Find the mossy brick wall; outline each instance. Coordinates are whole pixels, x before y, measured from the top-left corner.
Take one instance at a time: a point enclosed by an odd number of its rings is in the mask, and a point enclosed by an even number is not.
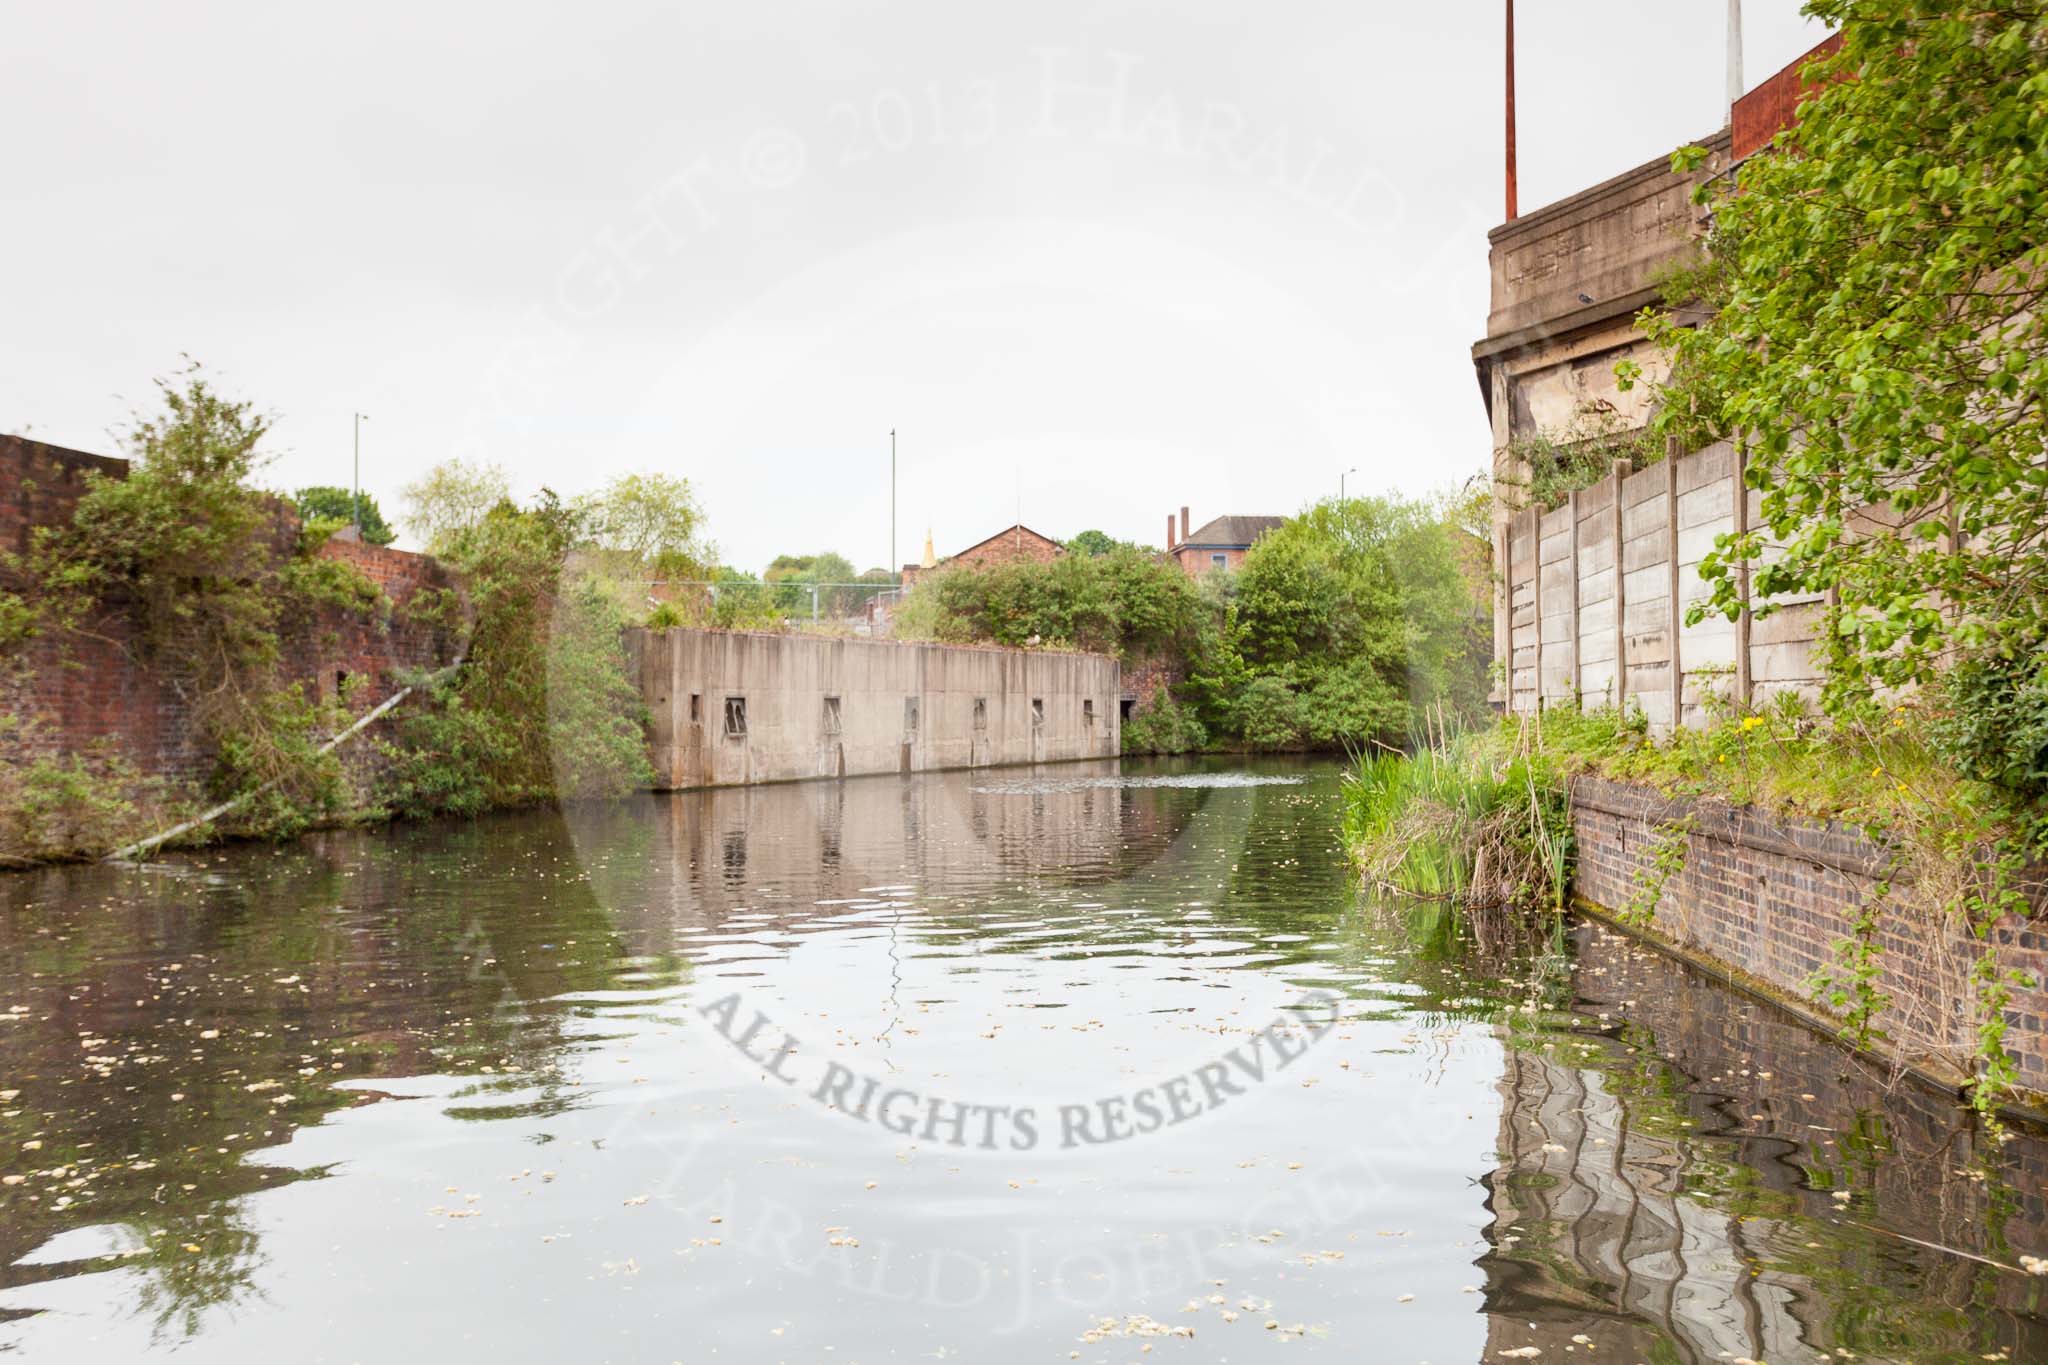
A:
[[[1577,849],[1576,895],[1609,913],[1620,913],[1654,877],[1655,851],[1673,822],[1691,817],[1683,866],[1665,884],[1650,926],[1659,934],[1814,1009],[1807,980],[1835,959],[1836,945],[1852,936],[1855,916],[1887,867],[1886,851],[1854,829],[1834,823],[1771,819],[1751,809],[1671,800],[1651,789],[1581,777],[1571,783]],[[1879,917],[1880,987],[1892,1000],[1874,1021],[1890,1048],[1907,1062],[1939,1069],[1965,1067],[1975,1052],[1974,992],[1968,975],[1984,945],[1951,917],[1920,905],[1910,885],[1899,881]],[[1993,928],[1987,942],[2003,968],[2024,973],[2035,985],[2015,988],[2006,1012],[2006,1044],[2019,1066],[2019,1084],[2037,1100],[2048,1095],[2048,929],[2037,910],[2033,919],[2010,917]]]
[[[0,662],[0,712],[18,723],[0,729],[0,762],[17,763],[108,748],[145,773],[179,779],[203,777],[213,757],[194,727],[189,702],[139,657],[133,623],[117,605],[88,632],[33,640],[15,656]],[[354,703],[364,709],[391,694],[404,673],[446,661],[451,643],[434,630],[408,623],[403,612],[367,617],[327,609],[309,621],[293,623],[286,640],[286,675],[330,696],[343,677],[361,680]],[[0,438],[0,549],[17,556],[28,551],[35,527],[63,524],[95,478],[124,478],[128,462],[7,435]],[[447,573],[431,558],[381,547],[330,541],[319,553],[352,564],[374,581],[394,605],[401,605],[423,586],[447,587]],[[279,503],[279,545],[291,545],[297,531],[288,508]]]

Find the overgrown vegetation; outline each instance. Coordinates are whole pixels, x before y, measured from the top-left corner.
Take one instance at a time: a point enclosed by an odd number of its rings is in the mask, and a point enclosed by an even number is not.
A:
[[[1515,473],[1502,473],[1495,490],[1503,506],[1516,511],[1531,507],[1544,511],[1562,504],[1572,492],[1588,488],[1606,479],[1617,463],[1625,460],[1636,470],[1663,460],[1668,445],[1662,432],[1626,422],[1609,402],[1597,400],[1579,405],[1564,428],[1518,437],[1509,443],[1507,467]]]
[[[143,774],[106,745],[80,752],[40,754],[23,763],[0,765],[0,869],[88,856],[135,838],[182,816],[184,807],[170,783]],[[34,723],[19,716],[0,716],[0,739],[33,750]]]
[[[1671,308],[1645,312],[1643,328],[1671,357],[1671,377],[1658,388],[1656,431],[1685,439],[1727,437],[1744,453],[1746,482],[1760,491],[1761,525],[1721,540],[1699,568],[1713,595],[1690,615],[1768,616],[1780,594],[1827,594],[1822,653],[1829,744],[1855,748],[1885,699],[1916,689],[1927,717],[1923,787],[1875,764],[1861,805],[1906,798],[1916,847],[1928,851],[1917,896],[1988,942],[2001,920],[2036,915],[2020,873],[2048,853],[2048,404],[2048,142],[2048,5],[2039,0],[1808,0],[1806,12],[1842,30],[1839,51],[1805,68],[1810,92],[1769,155],[1749,158],[1734,178],[1704,180],[1698,197],[1714,211],[1709,258]],[[2009,978],[1986,947],[1974,961],[1980,1103],[1991,1104],[2012,1079],[2003,1039]],[[1821,988],[1858,999],[1866,949],[1847,941],[1837,953],[1847,966]],[[1706,152],[1687,147],[1673,158],[1676,169],[1698,167]]]
[[[632,475],[570,505],[545,490],[526,507],[511,501],[503,473],[489,466],[442,465],[409,490],[411,527],[454,574],[452,587],[421,587],[403,607],[408,619],[462,652],[461,668],[422,671],[417,694],[356,749],[377,761],[345,763],[328,745],[363,707],[357,678],[324,693],[310,678],[338,622],[390,623],[394,606],[351,564],[318,553],[335,528],[333,489],[300,490],[308,521],[295,528],[291,504],[257,486],[269,422],[249,404],[222,397],[195,366],[161,383],[162,411],[138,418],[126,443],[133,462],[125,478],[94,477],[66,523],[38,528],[27,553],[6,565],[9,592],[0,602],[0,645],[15,651],[39,641],[38,666],[54,668],[86,647],[127,649],[137,669],[172,689],[213,766],[200,793],[142,775],[113,748],[61,755],[30,742],[18,717],[5,718],[10,747],[32,756],[0,777],[0,864],[97,854],[169,825],[210,798],[237,800],[219,825],[198,831],[283,836],[315,824],[399,814],[466,813],[546,799],[617,795],[649,780],[641,709],[620,632],[645,612],[651,579],[698,572],[710,554],[699,538],[702,516],[684,480]],[[390,539],[366,501],[365,539]]]
[[[335,710],[286,674],[286,641],[323,609],[373,615],[383,604],[377,589],[348,565],[314,558],[314,545],[295,535],[277,500],[253,486],[269,421],[250,405],[220,396],[195,365],[159,385],[164,410],[137,418],[123,443],[135,464],[123,480],[93,475],[68,524],[37,528],[21,572],[32,616],[23,632],[65,641],[117,641],[179,696],[216,759],[207,784],[215,795],[261,794],[236,814],[239,827],[253,832],[287,833],[339,812],[344,801],[338,763],[316,751],[321,733],[333,725]]]
[[[1988,946],[1992,926],[2009,916],[2029,917],[2042,892],[2040,868],[2016,851],[2013,794],[1958,768],[1928,737],[1940,731],[1944,693],[1828,718],[1812,714],[1793,693],[1754,713],[1718,705],[1713,724],[1655,739],[1640,710],[1554,708],[1419,748],[1413,756],[1385,753],[1359,759],[1347,779],[1346,839],[1368,878],[1391,890],[1453,900],[1466,907],[1556,909],[1574,872],[1570,837],[1538,837],[1546,826],[1570,830],[1565,798],[1571,776],[1587,774],[1652,788],[1670,797],[1754,808],[1857,826],[1889,853],[1891,868],[1864,897],[1828,962],[1805,983],[1810,997],[1842,1019],[1844,1036],[1860,1047],[1885,1034],[1876,1020],[1893,1003],[1914,1008],[1892,1027],[1917,1031],[1927,1045],[1947,1047],[1953,1021],[1940,1001],[1897,1002],[1880,987],[1884,917],[1910,916],[1913,937],[1944,965],[1935,974],[1961,982],[1975,1033],[1974,1055],[1952,1059],[1975,1072],[1972,1097],[1988,1114],[2009,1095],[2017,1073],[2004,1042],[2009,994],[2030,983],[2001,968]],[[1683,815],[1657,826],[1646,868],[1619,915],[1647,927],[1668,884],[1683,869],[1693,817]],[[1980,944],[1961,959],[1947,960],[1958,941]]]
[[[1477,914],[1506,908],[1557,911],[1564,908],[1573,861],[1573,843],[1563,780],[1553,759],[1534,744],[1534,727],[1512,725],[1469,733],[1419,748],[1413,756],[1386,750],[1359,756],[1345,779],[1344,835],[1366,878],[1381,889],[1453,903]]]
[[[1258,541],[1237,573],[1192,579],[1174,563],[1136,547],[1109,542],[1050,562],[943,571],[922,582],[897,615],[897,634],[946,641],[1092,650],[1116,654],[1128,664],[1157,664],[1176,680],[1164,695],[1148,701],[1123,729],[1126,752],[1179,752],[1213,746],[1259,750],[1337,747],[1403,739],[1426,705],[1438,704],[1467,719],[1483,711],[1489,647],[1486,614],[1490,584],[1484,542],[1463,528],[1473,500],[1421,503],[1389,498],[1356,498],[1318,503]]]
[[[2039,689],[2034,664],[2048,647],[2048,246],[2048,168],[2041,111],[2048,96],[2048,7],[2039,0],[1810,0],[1806,12],[1842,29],[1841,51],[1805,71],[1816,87],[1771,154],[1746,160],[1734,182],[1710,181],[1700,191],[1715,213],[1714,268],[1699,277],[1709,320],[1692,327],[1693,312],[1649,311],[1644,328],[1673,355],[1673,378],[1659,391],[1659,428],[1705,420],[1746,450],[1748,483],[1762,492],[1762,526],[1717,548],[1700,570],[1716,591],[1705,609],[1732,616],[1744,605],[1744,574],[1758,613],[1774,594],[1829,591],[1837,604],[1826,637],[1830,698],[1866,699],[1882,688],[1932,683],[1943,666],[1964,659],[1982,664],[1981,682]],[[1676,161],[1694,166],[1705,153],[1690,147]]]
[[[568,504],[546,490],[524,508],[505,497],[483,508],[474,491],[500,483],[489,471],[444,465],[409,489],[408,525],[426,538],[429,550],[456,572],[457,587],[417,593],[407,608],[415,617],[467,641],[465,666],[424,681],[423,704],[405,709],[380,745],[390,765],[378,796],[389,811],[406,815],[473,812],[542,800],[614,796],[647,784],[652,777],[644,746],[644,707],[628,674],[621,630],[636,619],[648,578],[693,570],[701,562],[700,513],[685,482],[660,476],[628,476],[591,498]]]

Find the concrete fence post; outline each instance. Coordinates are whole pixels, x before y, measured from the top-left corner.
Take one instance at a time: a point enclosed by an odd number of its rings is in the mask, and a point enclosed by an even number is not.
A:
[[[1684,680],[1680,635],[1682,611],[1680,595],[1678,462],[1680,457],[1680,443],[1676,437],[1668,437],[1666,450],[1667,542],[1666,547],[1670,612],[1667,632],[1669,643],[1670,724],[1674,733],[1682,723],[1683,688]]]
[[[1541,713],[1544,695],[1544,619],[1541,576],[1542,572],[1542,552],[1541,511],[1533,507],[1529,511],[1532,546],[1531,600],[1535,641],[1531,713]]]
[[[1738,561],[1737,580],[1741,605],[1735,625],[1735,686],[1738,705],[1746,711],[1753,701],[1753,663],[1751,651],[1752,615],[1749,605],[1750,585],[1749,565],[1746,558]],[[1733,453],[1731,478],[1733,486],[1732,523],[1735,536],[1744,536],[1749,528],[1746,480],[1746,451],[1738,436]]]
[[[1580,607],[1581,587],[1579,490],[1574,489],[1567,496],[1569,535],[1566,562],[1570,590],[1569,605],[1570,673],[1570,690],[1575,700],[1583,695],[1582,651]]]
[[[1618,458],[1610,470],[1610,531],[1612,554],[1612,579],[1611,604],[1614,617],[1615,705],[1618,711],[1625,712],[1628,697],[1626,660],[1624,530],[1622,501],[1624,480],[1632,471],[1632,462],[1625,458]]]

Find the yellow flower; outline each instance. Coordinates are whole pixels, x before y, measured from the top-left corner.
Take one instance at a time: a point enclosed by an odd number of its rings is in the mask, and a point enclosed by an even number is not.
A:
[[[1717,761],[1725,764],[1728,760],[1726,754],[1717,755]]]
[[[1746,731],[1754,729],[1764,724],[1764,719],[1759,716],[1748,716],[1743,719],[1742,724],[1742,728]]]
[[[1871,771],[1870,776],[1874,778],[1880,778],[1883,776],[1883,772],[1881,768],[1873,768]]]

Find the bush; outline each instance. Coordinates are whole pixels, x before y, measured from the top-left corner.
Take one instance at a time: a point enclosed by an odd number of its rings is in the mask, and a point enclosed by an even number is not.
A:
[[[21,765],[0,765],[0,867],[21,867],[40,862],[96,856],[177,819],[182,802],[174,801],[167,783],[143,776],[111,749],[99,746],[86,752],[39,758]],[[0,717],[0,733],[18,737],[27,726],[16,717]]]
[[[1200,751],[1208,747],[1210,738],[1194,704],[1175,701],[1163,687],[1135,709],[1133,715],[1121,727],[1122,752],[1129,754],[1174,754]]]
[[[2020,654],[1978,655],[1961,660],[1934,688],[1926,735],[1935,752],[1963,774],[2008,791],[2023,805],[2039,808],[2048,804],[2048,654],[2037,650]]]
[[[1304,731],[1301,700],[1279,675],[1268,674],[1253,677],[1238,696],[1232,708],[1236,731],[1246,747],[1255,750],[1275,750],[1296,747],[1301,741]]]

